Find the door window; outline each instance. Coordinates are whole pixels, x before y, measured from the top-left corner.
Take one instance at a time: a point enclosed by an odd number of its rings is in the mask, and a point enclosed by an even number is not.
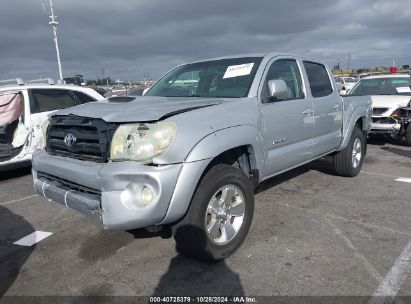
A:
[[[88,95],[81,92],[76,91],[72,91],[76,96],[80,103],[81,104],[96,101],[96,99]]]
[[[268,82],[270,80],[282,80],[286,82],[288,92],[286,97],[282,99],[278,99],[275,101],[298,99],[304,98],[301,75],[297,64],[295,60],[287,59],[282,59],[274,62],[270,67],[267,73],[265,81],[263,85],[261,96],[263,101],[264,100],[269,97]]]
[[[304,66],[306,70],[307,74],[312,96],[315,98],[327,96],[333,93],[333,90],[328,73],[324,65],[317,63],[310,62],[304,61]]]
[[[69,90],[51,89],[36,89],[31,91],[30,105],[31,107],[31,113],[38,113],[56,110],[71,107],[76,105],[76,101],[74,96]]]

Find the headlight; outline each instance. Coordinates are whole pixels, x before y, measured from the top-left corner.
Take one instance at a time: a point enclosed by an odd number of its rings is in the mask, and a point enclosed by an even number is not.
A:
[[[45,148],[47,141],[47,131],[50,123],[50,119],[48,118],[43,122],[42,127],[42,139],[43,145]]]
[[[141,123],[139,124],[125,124],[118,127],[113,137],[111,144],[111,160],[133,160],[147,163],[150,162],[153,157],[162,155],[168,150],[171,145],[176,133],[176,125],[173,123],[156,123],[152,124]]]

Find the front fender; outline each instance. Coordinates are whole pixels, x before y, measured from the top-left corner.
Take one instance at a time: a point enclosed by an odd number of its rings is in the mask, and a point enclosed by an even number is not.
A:
[[[220,130],[210,134],[199,141],[190,152],[183,163],[166,216],[159,224],[169,224],[175,222],[184,216],[188,209],[193,195],[202,175],[212,159],[224,152],[233,148],[241,146],[248,146],[252,156],[249,160],[253,161],[252,165],[256,168],[260,168],[263,162],[262,139],[256,128],[249,125],[241,125]]]
[[[193,162],[206,159],[211,159],[228,150],[241,146],[249,146],[252,150],[252,156],[255,160],[255,166],[258,170],[263,164],[263,148],[262,150],[263,143],[262,136],[254,126],[248,125],[241,125],[227,128],[211,133],[196,144],[186,157],[185,162]]]

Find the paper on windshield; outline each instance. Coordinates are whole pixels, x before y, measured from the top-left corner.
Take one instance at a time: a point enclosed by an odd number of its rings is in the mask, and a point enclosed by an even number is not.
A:
[[[411,88],[407,86],[408,87],[396,87],[397,92],[400,93],[407,93],[411,92]]]
[[[236,77],[241,76],[249,75],[250,74],[253,67],[254,63],[246,63],[248,64],[244,64],[238,65],[228,66],[226,71],[223,77],[223,79]]]

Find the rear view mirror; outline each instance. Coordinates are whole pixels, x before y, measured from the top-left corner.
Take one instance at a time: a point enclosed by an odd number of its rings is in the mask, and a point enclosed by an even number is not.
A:
[[[269,80],[268,82],[268,86],[269,98],[272,99],[286,99],[288,96],[288,90],[287,85],[285,81],[277,79],[278,80]]]

